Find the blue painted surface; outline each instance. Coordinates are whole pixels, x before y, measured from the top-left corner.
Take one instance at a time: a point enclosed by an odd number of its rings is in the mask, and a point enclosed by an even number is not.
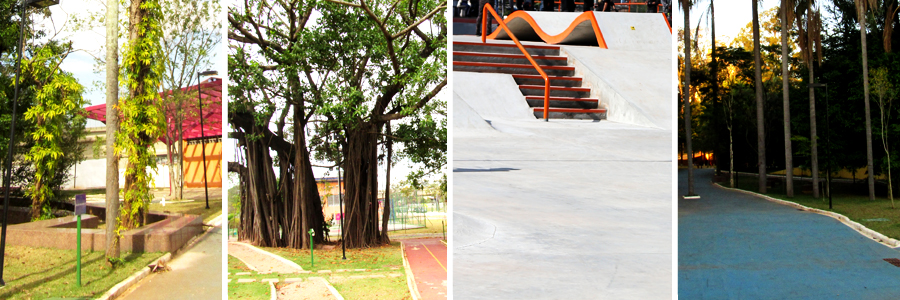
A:
[[[900,251],[871,240],[833,218],[803,211],[750,195],[715,187],[711,183],[713,170],[695,170],[695,192],[702,197],[697,200],[679,199],[678,222],[678,293],[680,299],[900,299],[900,269],[884,261],[883,258],[900,258]],[[679,197],[687,191],[686,170],[679,170]]]

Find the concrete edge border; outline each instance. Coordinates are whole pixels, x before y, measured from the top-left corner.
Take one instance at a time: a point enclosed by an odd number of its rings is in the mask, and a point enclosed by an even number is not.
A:
[[[251,271],[259,272],[259,270],[254,266],[245,261],[239,257],[235,256],[227,255],[233,257],[239,260],[250,269],[251,269]]]
[[[309,277],[308,280],[311,279],[321,280],[336,299],[337,300],[344,300],[344,299],[340,293],[333,287],[329,281],[322,277]]]
[[[411,270],[407,257],[405,250],[405,243],[402,241],[400,241],[401,245],[401,253],[403,260],[404,269],[407,276],[407,284],[411,294],[412,300],[418,300],[422,298],[418,291],[417,286],[415,282],[415,278]]]
[[[275,286],[273,282],[271,281],[269,281],[270,293],[270,300],[276,300],[277,298],[277,291]]]
[[[121,282],[111,288],[98,299],[101,300],[109,300],[114,299],[120,296],[144,278],[148,276],[151,271],[149,265],[157,265],[161,263],[164,264],[171,260],[173,256],[178,254],[189,248],[194,246],[199,240],[210,233],[214,227],[209,227],[201,234],[194,237],[179,249],[172,253],[166,253],[143,268]],[[221,213],[217,219],[221,219]]]
[[[146,266],[121,282],[115,285],[100,297],[96,299],[103,300],[109,300],[114,299],[122,295],[127,290],[144,278],[149,275],[151,271],[149,266]],[[166,253],[159,258],[153,261],[150,265],[154,265],[167,262],[172,258],[172,253]]]
[[[851,220],[847,217],[837,213],[809,207],[793,202],[779,199],[766,195],[744,190],[722,186],[716,183],[711,183],[715,186],[722,189],[731,190],[751,195],[760,197],[769,201],[788,206],[801,210],[815,213],[833,218],[841,222],[862,235],[875,241],[891,248],[895,248],[900,247],[900,241],[886,236],[880,233],[870,229],[861,224]]]
[[[288,265],[296,268],[301,271],[305,271],[301,266],[296,263],[285,258],[275,254],[258,248],[252,245],[242,242],[237,241],[229,243],[235,243],[247,246],[251,249],[260,253],[271,257],[279,261]]]

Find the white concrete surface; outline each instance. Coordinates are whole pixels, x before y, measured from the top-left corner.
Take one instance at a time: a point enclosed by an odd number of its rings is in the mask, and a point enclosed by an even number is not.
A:
[[[671,47],[671,33],[665,20],[661,14],[645,13],[594,12],[597,22],[609,49],[614,50],[632,50],[665,51],[671,55],[672,48]]]
[[[454,71],[454,113],[476,114],[489,121],[494,130],[473,130],[469,123],[453,124],[454,207],[452,245],[453,249],[453,294],[458,299],[672,299],[672,226],[671,129],[639,126],[612,121],[554,120],[548,122],[520,115],[517,109],[507,107],[513,99],[489,90],[505,91],[507,83],[500,75],[485,77]],[[468,104],[470,109],[457,110],[461,102]],[[669,97],[659,105],[670,104]]]
[[[77,164],[74,168],[69,170],[69,179],[63,186],[64,189],[80,189],[103,188],[106,186],[105,176],[106,168],[106,158],[100,159],[87,159]],[[159,164],[155,173],[149,168],[147,170],[153,174],[154,187],[161,188],[170,186],[170,182],[168,165]],[[125,166],[128,161],[124,159],[120,161],[119,180],[120,187],[124,187],[124,178]]]
[[[576,76],[581,76],[586,83],[592,87],[591,97],[600,99],[600,106],[608,109],[607,120],[663,129],[671,129],[673,115],[672,98],[671,51],[634,51],[603,49],[584,46],[561,46],[563,52],[568,56],[570,64],[576,67]]]

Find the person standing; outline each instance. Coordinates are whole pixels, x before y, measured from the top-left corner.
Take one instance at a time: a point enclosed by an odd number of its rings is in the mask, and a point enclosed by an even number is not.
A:
[[[481,37],[482,33],[482,19],[486,16],[484,16],[484,6],[492,0],[479,0],[478,16],[476,19],[476,35]],[[492,18],[488,13],[487,17],[487,28],[489,34],[492,29]]]
[[[566,12],[573,12],[575,11],[575,7],[574,0],[560,0],[561,11]]]
[[[611,12],[616,10],[614,1],[612,0],[600,0],[602,1],[598,4],[598,8],[600,8],[600,11],[607,12]]]

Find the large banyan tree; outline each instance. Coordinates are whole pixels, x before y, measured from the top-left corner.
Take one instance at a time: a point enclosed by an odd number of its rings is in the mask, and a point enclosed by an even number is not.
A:
[[[228,166],[230,171],[239,173],[241,181],[241,220],[238,237],[260,245],[308,248],[307,230],[314,229],[316,242],[324,241],[326,229],[321,200],[312,171],[313,162],[329,162],[331,168],[339,164],[344,169],[345,211],[343,241],[347,247],[367,247],[389,242],[387,234],[389,203],[378,203],[378,164],[405,159],[423,167],[412,176],[419,176],[442,171],[446,160],[446,102],[439,95],[446,85],[447,22],[444,16],[446,2],[438,0],[352,1],[298,1],[287,3],[248,0],[229,9],[229,56],[230,86],[229,121],[233,130],[229,135],[238,141],[238,162]],[[394,142],[402,145],[397,156],[392,157],[391,146]],[[385,207],[379,216],[379,206]]]

